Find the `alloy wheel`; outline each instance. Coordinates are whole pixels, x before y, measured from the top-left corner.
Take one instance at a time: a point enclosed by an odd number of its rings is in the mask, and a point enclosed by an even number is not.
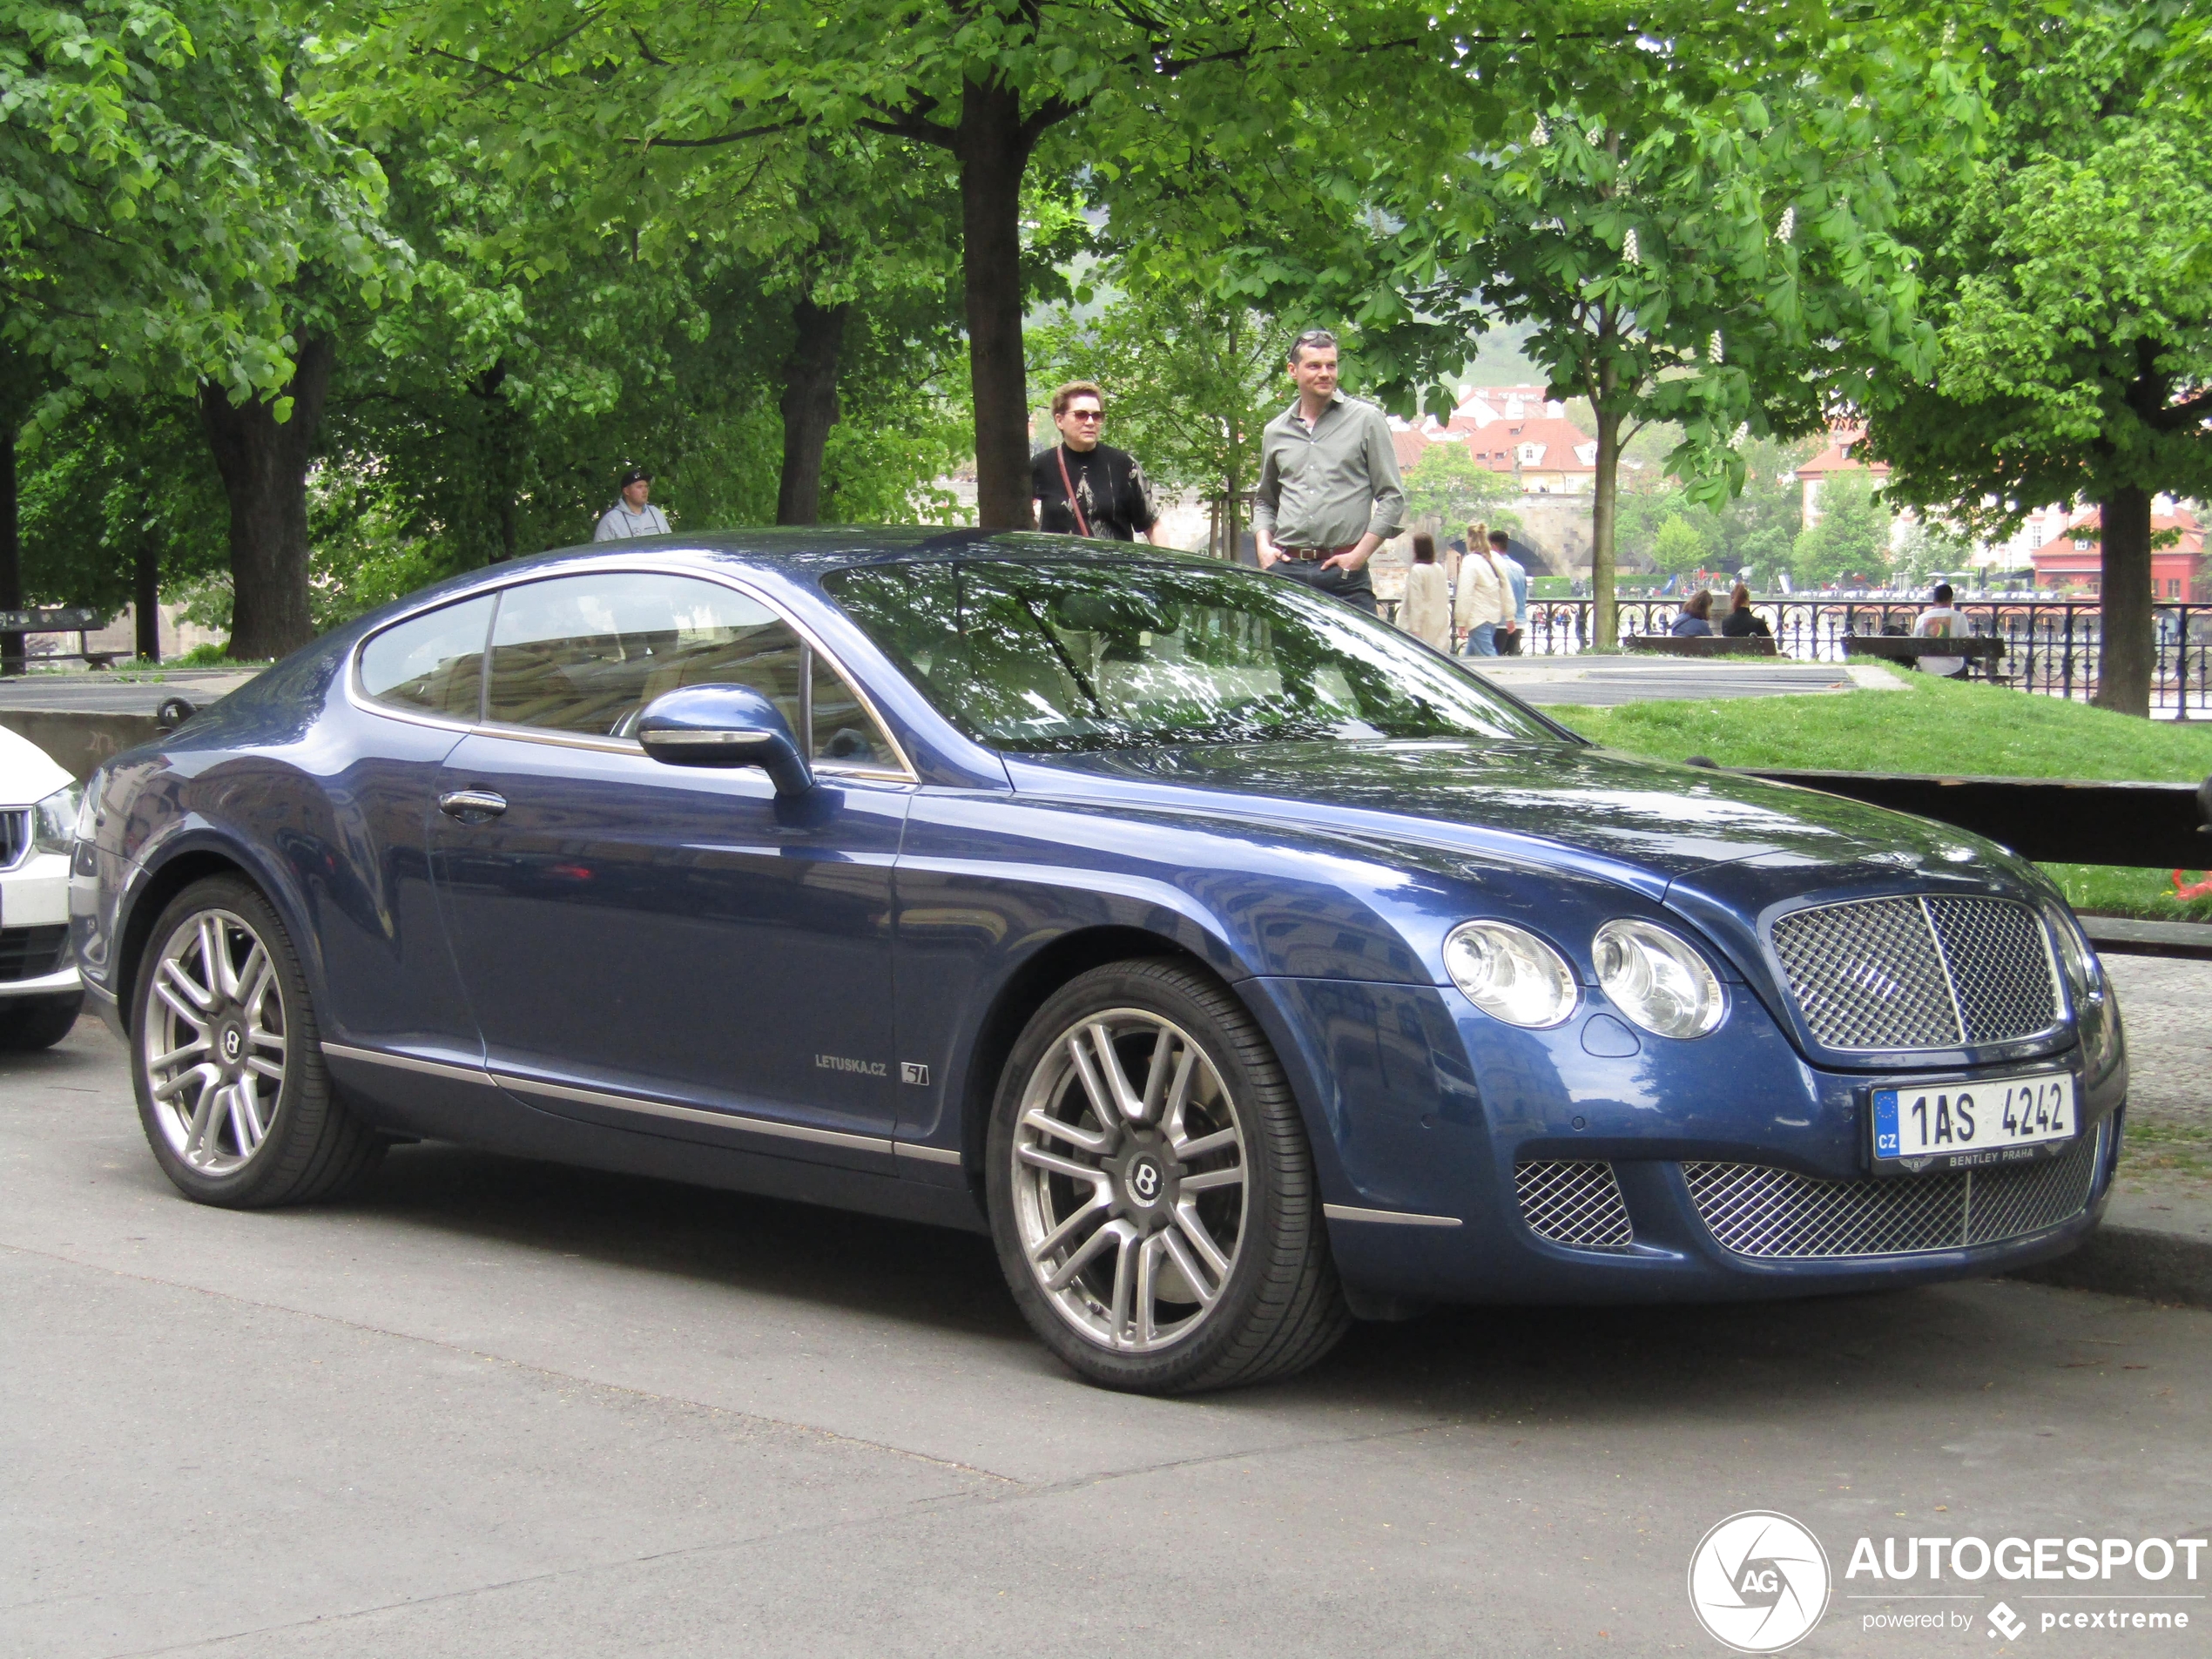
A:
[[[1155,1353],[1188,1339],[1206,1322],[1230,1282],[1246,1229],[1246,1139],[1239,1110],[1211,1057],[1179,1026],[1146,1009],[1120,1008],[1085,1015],[1055,1039],[1026,1080],[1012,1143],[1013,1211],[1022,1252],[1050,1305],[1071,1329],[1098,1347],[1125,1353]]]
[[[210,908],[188,915],[172,930],[157,959],[141,1036],[142,1057],[156,1120],[170,1147],[188,1167],[207,1177],[226,1176],[244,1167],[265,1144],[282,1102],[287,1026],[279,974],[266,948],[251,926],[233,911]]]

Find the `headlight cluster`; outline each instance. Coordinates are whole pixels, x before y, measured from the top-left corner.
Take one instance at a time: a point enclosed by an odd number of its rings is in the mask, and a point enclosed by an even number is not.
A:
[[[1558,1025],[1571,1015],[1578,1001],[1578,988],[1568,965],[1551,947],[1528,931],[1501,921],[1472,921],[1454,928],[1445,941],[1444,961],[1451,979],[1478,1008],[1510,1024],[1539,1028]]]
[[[1676,934],[1646,921],[1622,919],[1606,922],[1595,934],[1593,954],[1599,981],[1617,1008],[1634,1022],[1657,1035],[1691,1039],[1709,1034],[1720,1024],[1727,1009],[1721,985],[1700,954]]]
[[[73,853],[78,814],[84,791],[73,782],[39,801],[32,810],[32,844],[37,852],[68,854]]]
[[[1600,984],[1620,1013],[1656,1035],[1677,1038],[1702,1037],[1717,1028],[1727,1012],[1724,991],[1701,954],[1680,936],[1649,922],[1624,919],[1606,922],[1595,934],[1593,954]],[[1508,1023],[1534,1029],[1556,1026],[1570,1016],[1579,1001],[1579,988],[1570,967],[1556,950],[1533,933],[1508,923],[1486,921],[1461,924],[1447,936],[1443,954],[1448,976],[1479,1008]]]
[[[2116,1059],[2120,1042],[2119,1013],[2099,957],[2071,913],[2060,905],[2046,903],[2045,913],[2073,1002],[2090,1079],[2096,1080],[2108,1073]]]

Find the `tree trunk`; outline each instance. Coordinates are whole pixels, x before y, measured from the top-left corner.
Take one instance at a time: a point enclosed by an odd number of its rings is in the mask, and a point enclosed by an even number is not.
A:
[[[199,395],[202,417],[229,503],[229,550],[233,584],[233,615],[227,655],[241,660],[281,658],[314,639],[309,605],[306,480],[334,359],[334,349],[328,340],[309,337],[299,346],[294,375],[283,394],[293,400],[290,419],[279,424],[267,400],[234,406],[219,388],[204,382]]]
[[[824,307],[802,296],[793,307],[794,341],[786,364],[781,409],[784,423],[784,446],[776,522],[781,525],[813,525],[819,521],[821,484],[826,439],[841,412],[837,387],[841,361],[842,337],[851,309],[849,303]]]
[[[490,563],[509,561],[518,555],[519,455],[516,436],[522,415],[502,392],[507,369],[502,360],[481,372],[470,389],[484,405],[483,444],[497,541]]]
[[[1617,478],[1622,417],[1594,401],[1594,414],[1597,428],[1592,515],[1592,584],[1593,649],[1608,651],[1617,646],[1616,560]],[[1615,387],[1613,366],[1608,361],[1600,367],[1600,387],[1608,403]]]
[[[2154,599],[2151,560],[2152,494],[2142,488],[2121,488],[2101,502],[2101,661],[2096,705],[2142,718],[2148,716],[2155,653]]]
[[[984,529],[1032,529],[1022,287],[1020,268],[1020,192],[1032,137],[1025,131],[1017,93],[1003,86],[968,81],[965,86],[962,115],[955,141],[962,199],[966,320],[969,340],[977,470],[977,523]]]
[[[159,624],[159,570],[158,549],[151,535],[140,529],[133,563],[135,652],[139,659],[158,663],[161,658]]]
[[[20,609],[23,602],[19,531],[19,497],[17,463],[17,440],[18,428],[11,419],[0,431],[0,610]],[[19,631],[0,632],[0,674],[20,675],[25,671],[24,635]]]

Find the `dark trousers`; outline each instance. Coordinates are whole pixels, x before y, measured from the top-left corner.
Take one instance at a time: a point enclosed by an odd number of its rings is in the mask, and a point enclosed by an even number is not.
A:
[[[1367,569],[1348,570],[1341,566],[1324,569],[1318,562],[1286,557],[1278,559],[1271,568],[1271,572],[1341,599],[1371,615],[1380,615]]]

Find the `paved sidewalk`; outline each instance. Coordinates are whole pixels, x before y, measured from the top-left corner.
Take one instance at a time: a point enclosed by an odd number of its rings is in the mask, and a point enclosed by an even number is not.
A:
[[[1654,700],[1699,700],[1791,695],[1817,695],[1864,689],[1898,689],[1902,682],[1882,666],[1758,659],[1693,659],[1629,656],[1539,657],[1488,659],[1471,664],[1483,676],[1527,701],[1541,705],[1607,706]]]
[[[145,673],[130,671],[73,673],[40,673],[0,679],[0,711],[12,710],[152,715],[169,697],[182,697],[201,708],[250,681],[260,671],[224,669],[179,669]]]

